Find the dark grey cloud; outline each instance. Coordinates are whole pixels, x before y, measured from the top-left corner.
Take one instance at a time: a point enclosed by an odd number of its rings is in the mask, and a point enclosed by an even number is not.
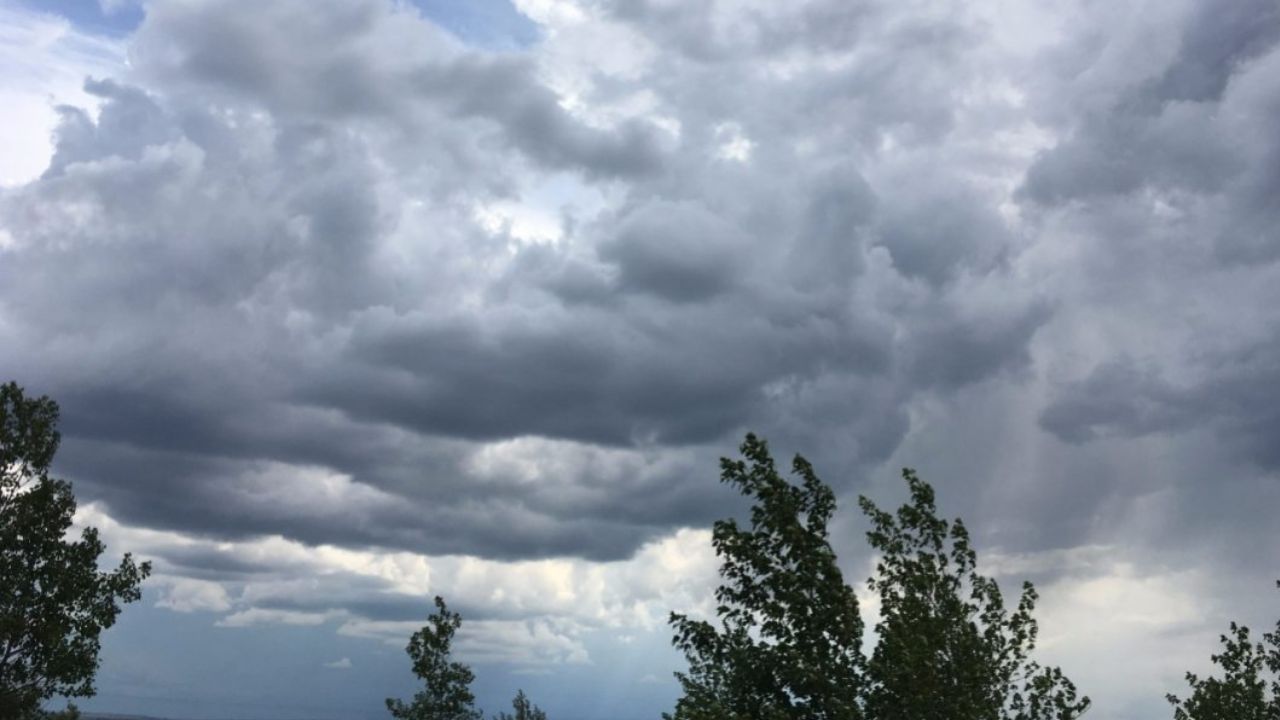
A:
[[[101,115],[95,121],[84,109],[67,106],[59,108],[61,116],[55,152],[45,176],[55,176],[64,172],[68,164],[102,159],[114,156],[137,160],[147,147],[178,139],[179,133],[153,99],[136,87],[122,85],[113,80],[88,78],[85,82],[85,91],[92,96],[110,101],[107,106],[110,111]]]
[[[1168,10],[1149,56],[1100,10],[1016,61],[996,50],[999,18],[960,11],[921,15],[888,3],[818,3],[734,12],[704,4],[586,3],[581,24],[553,28],[528,52],[479,52],[390,3],[352,0],[318,13],[311,3],[273,2],[254,18],[211,2],[157,5],[133,42],[130,72],[87,84],[100,110],[63,109],[49,172],[0,196],[0,361],[18,380],[63,402],[67,435],[61,470],[121,522],[230,540],[276,535],[304,543],[520,558],[565,555],[614,560],[678,526],[704,524],[723,513],[729,495],[713,482],[715,462],[749,428],[810,456],[843,491],[857,491],[913,447],[941,459],[970,452],[964,397],[993,396],[983,422],[1040,449],[1018,469],[1046,479],[1004,490],[985,473],[999,462],[961,462],[950,492],[1027,518],[1023,529],[993,518],[995,536],[1041,550],[1090,541],[1103,518],[1124,518],[1151,484],[1126,485],[1108,464],[1107,442],[1194,442],[1246,457],[1258,473],[1273,470],[1275,331],[1258,306],[1274,299],[1276,163],[1275,15],[1261,4],[1221,13],[1194,2]],[[166,562],[191,577],[235,579],[267,570],[173,550]],[[515,224],[527,210],[559,235],[533,239]],[[609,34],[611,56],[592,66],[589,30]],[[1179,503],[1195,504],[1191,481],[1178,481]]]
[[[1280,466],[1280,451],[1274,441],[1280,431],[1280,413],[1272,390],[1280,380],[1280,343],[1275,332],[1266,332],[1268,340],[1230,348],[1200,359],[1193,378],[1183,382],[1170,381],[1153,368],[1140,369],[1122,359],[1095,368],[1084,379],[1063,388],[1058,398],[1044,410],[1040,422],[1050,431],[1069,442],[1081,442],[1107,436],[1134,437],[1181,432],[1194,428],[1211,427],[1220,435],[1225,446],[1239,452],[1244,458],[1272,471]]]
[[[1277,47],[1275,6],[1270,3],[1243,3],[1230,9],[1192,1],[1137,25],[1108,25],[1105,14],[1086,21],[1046,53],[1028,104],[1056,138],[1035,154],[1014,196],[1036,247],[1013,262],[1030,271],[1054,311],[1031,340],[1031,366],[1040,369],[1040,400],[1006,398],[983,422],[1002,427],[985,452],[1012,456],[979,461],[971,473],[998,477],[973,513],[993,526],[992,537],[1008,545],[1068,547],[1092,542],[1125,548],[1156,568],[1193,568],[1233,587],[1247,577],[1260,587],[1275,570],[1237,564],[1228,547],[1273,545],[1276,525],[1252,504],[1270,504],[1275,473],[1273,393],[1277,329],[1263,308],[1275,302],[1276,248],[1272,205],[1259,199],[1273,181],[1274,134],[1261,129],[1275,124]],[[1227,607],[1229,595],[1205,591]],[[999,412],[1021,419],[1013,427]],[[1129,16],[1121,9],[1110,22]]]
[[[1247,62],[1265,54],[1280,41],[1280,8],[1265,0],[1250,0],[1221,7],[1205,4],[1194,6],[1185,23],[1181,36],[1177,56],[1165,69],[1152,88],[1154,96],[1162,101],[1190,101],[1195,102],[1220,101],[1232,77]]]
[[[781,456],[802,451],[842,493],[894,497],[893,465],[916,465],[987,548],[1030,556],[1028,573],[1048,584],[1082,571],[1053,562],[1106,545],[1163,582],[1185,571],[1231,593],[1267,571],[1238,562],[1238,547],[1274,548],[1280,346],[1272,309],[1280,299],[1280,137],[1280,13],[1272,2],[1182,2],[1139,8],[1099,3],[1062,16],[1051,6],[931,8],[891,2],[727,3],[593,2],[525,7],[544,26],[535,46],[510,52],[470,48],[401,4],[370,0],[268,2],[252,15],[217,0],[154,4],[130,46],[131,67],[84,86],[99,108],[62,108],[49,170],[28,184],[0,190],[0,369],[63,403],[66,439],[58,470],[124,526],[179,531],[200,541],[155,546],[167,577],[220,582],[236,607],[400,622],[424,612],[388,578],[344,570],[304,588],[315,567],[287,553],[233,556],[246,542],[288,543],[335,552],[619,560],[679,527],[705,525],[737,505],[715,481],[715,462],[750,428],[768,436]],[[465,600],[468,617],[516,618],[477,597]],[[860,548],[860,525],[850,520],[841,537]]]
[[[655,170],[663,160],[655,129],[641,122],[628,122],[610,132],[599,131],[572,117],[561,107],[554,93],[539,82],[529,57],[520,54],[490,56],[466,48],[440,30],[421,22],[414,9],[370,1],[344,3],[332,13],[315,13],[308,3],[280,2],[252,15],[227,13],[216,3],[164,6],[151,13],[135,44],[135,54],[145,62],[144,73],[188,93],[221,95],[228,101],[264,107],[280,118],[387,123],[404,130],[407,141],[425,134],[446,133],[465,143],[501,142],[541,165],[606,177],[637,175]],[[459,128],[474,125],[477,133],[458,133]]]
[[[1073,379],[1061,383],[1039,417],[1040,426],[1069,443],[1086,443],[1100,439],[1186,439],[1207,430],[1229,454],[1255,469],[1232,468],[1232,474],[1274,471],[1274,419],[1269,398],[1277,355],[1275,324],[1241,308],[1268,304],[1278,237],[1274,230],[1274,193],[1275,138],[1263,130],[1277,119],[1277,87],[1271,80],[1280,46],[1280,16],[1273,2],[1219,6],[1196,2],[1178,10],[1165,62],[1115,73],[1109,81],[1114,90],[1090,97],[1068,139],[1038,156],[1019,192],[1028,208],[1087,236],[1089,270],[1094,276],[1077,284],[1099,308],[1095,318],[1131,335],[1107,332],[1113,346]],[[1213,489],[1192,484],[1185,491],[1190,507],[1205,501]],[[1161,353],[1148,344],[1157,337]],[[1131,315],[1121,322],[1116,309]]]
[[[844,15],[835,5],[781,13],[781,25],[754,18],[742,38],[691,8],[688,23],[714,23],[728,53],[651,55],[643,72],[593,75],[602,98],[624,98],[641,89],[680,127],[675,134],[641,117],[594,123],[567,110],[534,55],[477,53],[403,9],[370,0],[352,0],[320,14],[306,3],[276,2],[252,18],[212,2],[156,6],[134,40],[131,78],[90,81],[100,113],[65,109],[54,160],[44,178],[5,194],[0,215],[15,244],[2,250],[7,367],[28,385],[63,402],[68,438],[63,469],[122,521],[226,539],[277,533],[299,541],[507,557],[558,555],[617,558],[673,526],[705,523],[722,509],[726,493],[711,482],[715,459],[751,427],[844,468],[868,468],[890,455],[910,426],[903,407],[920,393],[944,393],[1028,365],[1028,346],[1051,306],[1013,285],[999,309],[968,303],[966,288],[1007,286],[1009,233],[987,194],[915,161],[890,170],[867,148],[886,133],[928,147],[954,124],[946,95],[932,89],[973,36],[972,23],[956,16],[901,24],[887,7]],[[478,221],[476,207],[505,202],[561,171],[606,205],[581,221],[565,221],[555,244],[528,244]],[[486,446],[522,438],[542,439],[568,458],[557,482],[538,484],[476,470]],[[812,35],[820,53],[842,53],[841,38],[864,45],[857,63],[809,67],[803,79],[760,76],[758,52],[777,58],[803,50]],[[673,40],[644,15],[619,11],[614,19],[660,46]],[[736,131],[751,150],[740,158],[717,149]],[[317,476],[342,485],[333,497],[310,495]],[[902,197],[919,175],[932,189],[926,199]],[[617,454],[587,464],[594,447]],[[932,225],[913,220],[937,207]]]
[[[676,302],[704,301],[727,290],[733,282],[745,259],[739,259],[748,246],[738,241],[745,235],[706,209],[687,203],[656,202],[634,209],[618,221],[611,237],[601,244],[598,251],[601,259],[617,266],[619,290],[649,294]]]
[[[908,277],[921,278],[937,286],[953,280],[966,271],[981,274],[989,273],[1002,258],[1011,242],[1009,230],[1003,220],[958,177],[920,179],[914,176],[920,169],[910,168],[912,179],[916,184],[911,193],[897,193],[886,196],[878,221],[877,243],[889,251],[895,268]]]
[[[1084,442],[1109,433],[1135,436],[1186,429],[1202,417],[1202,410],[1188,393],[1172,386],[1149,370],[1135,368],[1130,362],[1114,361],[1094,369],[1087,378],[1064,389],[1062,396],[1045,410],[1041,417],[1042,426],[1068,442]]]
[[[1107,79],[1121,90],[1091,96],[1073,119],[1068,138],[1043,154],[1028,171],[1021,193],[1027,198],[1046,205],[1135,194],[1145,190],[1206,196],[1225,195],[1232,200],[1254,196],[1255,176],[1267,166],[1258,155],[1274,153],[1271,142],[1260,146],[1244,136],[1257,113],[1265,117],[1275,112],[1264,97],[1224,98],[1232,79],[1238,83],[1280,43],[1280,16],[1274,4],[1265,0],[1218,7],[1211,4],[1192,4],[1183,11],[1172,55],[1152,76],[1141,75],[1144,66],[1137,63],[1130,76]]]

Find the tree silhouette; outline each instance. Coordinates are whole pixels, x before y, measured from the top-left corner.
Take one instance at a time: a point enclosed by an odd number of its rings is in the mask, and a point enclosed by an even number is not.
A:
[[[94,695],[93,681],[99,665],[100,633],[114,624],[124,604],[140,599],[140,582],[150,574],[150,563],[136,564],[128,553],[113,572],[98,571],[98,560],[105,548],[95,528],[84,528],[78,541],[65,538],[77,506],[69,482],[49,477],[49,470],[60,441],[57,404],[46,397],[27,399],[19,386],[12,382],[0,386],[0,711],[4,719],[39,715],[40,703],[54,696],[85,697]]]
[[[749,434],[740,448],[745,460],[721,459],[721,479],[754,500],[749,529],[742,529],[733,518],[715,522],[712,542],[722,563],[720,573],[724,582],[716,592],[720,627],[673,612],[669,619],[675,630],[674,644],[684,652],[690,665],[687,673],[676,673],[684,693],[677,703],[674,720],[708,720],[712,718],[846,720],[859,720],[863,657],[861,652],[862,624],[854,591],[845,583],[828,540],[827,524],[836,507],[833,491],[819,480],[808,462],[796,455],[792,471],[802,481],[798,487],[779,476],[764,440]]]
[[[875,628],[880,639],[867,665],[867,716],[876,720],[917,720],[921,718],[1039,720],[1070,720],[1083,714],[1091,704],[1057,668],[1042,668],[1028,657],[1036,642],[1037,624],[1033,616],[1037,595],[1031,583],[1024,583],[1016,610],[1007,612],[997,582],[976,572],[977,556],[962,520],[950,522],[938,517],[933,489],[909,469],[902,470],[912,500],[892,514],[879,509],[870,499],[861,496],[858,503],[873,525],[866,538],[880,556],[868,587],[879,595],[881,619]]]
[[[403,720],[480,720],[484,717],[474,706],[474,696],[469,687],[475,676],[467,665],[450,660],[451,640],[461,624],[461,617],[456,613],[449,611],[444,600],[437,595],[434,601],[438,611],[428,618],[428,624],[412,635],[406,651],[411,658],[413,673],[425,683],[409,704],[397,699],[386,699],[386,705],[393,717]]]
[[[529,700],[522,690],[518,690],[517,694],[512,700],[514,715],[500,712],[495,716],[495,720],[547,720],[546,714]]]
[[[880,558],[868,588],[879,595],[881,619],[877,625],[878,643],[869,659],[861,651],[863,627],[855,592],[845,583],[828,539],[828,524],[836,508],[835,496],[804,458],[796,456],[791,467],[800,484],[792,484],[778,474],[765,442],[750,433],[741,447],[743,460],[721,459],[721,479],[752,499],[749,529],[730,519],[715,522],[712,541],[721,562],[722,583],[716,592],[718,625],[673,612],[674,643],[688,659],[688,671],[676,674],[682,689],[672,720],[1075,720],[1090,706],[1058,668],[1043,668],[1028,658],[1036,639],[1035,590],[1027,583],[1015,611],[1006,611],[997,583],[976,572],[977,558],[963,523],[938,519],[932,489],[909,470],[904,470],[912,501],[891,515],[862,497],[859,504],[873,525],[866,537]]]
[[[1174,706],[1174,720],[1280,720],[1280,621],[1274,631],[1264,634],[1262,642],[1253,643],[1248,628],[1232,621],[1229,634],[1219,636],[1223,650],[1210,658],[1220,668],[1222,676],[1202,678],[1190,672],[1184,677],[1193,691],[1185,701],[1170,693],[1166,698]]]

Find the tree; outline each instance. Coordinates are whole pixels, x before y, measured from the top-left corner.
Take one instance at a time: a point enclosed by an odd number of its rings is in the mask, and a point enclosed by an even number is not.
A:
[[[873,525],[867,540],[880,556],[868,587],[879,594],[881,619],[875,628],[880,639],[867,665],[866,715],[877,720],[919,720],[923,718],[1039,720],[1070,720],[1084,714],[1090,703],[1057,668],[1042,668],[1028,657],[1035,644],[1038,627],[1033,615],[1037,595],[1031,583],[1024,583],[1016,610],[1007,612],[997,582],[976,572],[977,557],[964,524],[958,519],[950,523],[937,516],[933,489],[908,468],[902,472],[912,499],[893,514],[881,510],[864,496],[858,502]]]
[[[450,660],[450,649],[453,637],[461,624],[461,617],[456,613],[449,611],[444,600],[437,595],[434,601],[438,611],[428,619],[428,624],[412,635],[406,650],[411,659],[414,674],[425,683],[425,688],[417,693],[410,704],[397,699],[386,699],[386,705],[393,717],[405,720],[482,720],[483,716],[474,706],[474,696],[469,688],[475,676],[467,665]]]
[[[1219,636],[1224,649],[1221,653],[1212,655],[1211,660],[1222,670],[1222,677],[1201,678],[1190,671],[1184,677],[1193,691],[1185,701],[1172,694],[1165,696],[1174,708],[1174,720],[1280,720],[1280,621],[1275,631],[1264,634],[1262,642],[1254,643],[1247,627],[1231,622],[1229,634]],[[1271,674],[1270,682],[1266,678],[1267,673]]]
[[[78,541],[67,538],[76,506],[70,483],[49,476],[50,466],[59,444],[58,405],[46,397],[27,399],[19,386],[12,382],[0,386],[0,579],[0,709],[0,717],[15,718],[40,715],[40,704],[54,696],[86,697],[94,694],[93,680],[99,666],[100,634],[115,623],[123,604],[140,599],[140,583],[150,574],[150,563],[136,564],[128,553],[113,572],[98,571],[98,561],[105,548],[95,528],[84,528]]]
[[[494,720],[547,720],[545,712],[532,703],[525,695],[522,690],[519,690],[512,702],[515,715],[511,715],[500,711]]]
[[[731,519],[715,522],[712,541],[721,562],[722,585],[716,590],[718,625],[673,613],[674,644],[685,653],[690,669],[676,675],[683,689],[672,720],[1074,720],[1090,706],[1058,668],[1043,668],[1028,658],[1036,639],[1035,589],[1027,583],[1014,613],[1006,611],[997,583],[976,572],[977,559],[963,522],[938,519],[932,489],[908,469],[903,472],[912,500],[892,515],[860,497],[860,505],[873,524],[867,538],[880,557],[869,590],[879,593],[881,618],[877,625],[878,643],[869,659],[860,651],[863,628],[856,596],[842,578],[826,527],[836,508],[834,495],[804,458],[796,456],[792,465],[798,485],[779,477],[764,441],[749,434],[741,447],[744,460],[721,459],[721,479],[753,499],[748,530]]]
[[[686,654],[689,672],[676,674],[684,693],[677,703],[674,720],[784,720],[859,720],[864,657],[861,652],[862,624],[854,591],[845,583],[828,540],[827,525],[836,506],[833,491],[819,480],[808,462],[796,455],[791,468],[800,481],[799,487],[779,476],[764,440],[748,434],[740,449],[746,461],[721,458],[721,480],[754,499],[749,529],[742,529],[733,518],[715,522],[712,541],[721,562],[720,574],[724,582],[716,592],[720,627],[673,612],[669,619],[676,633],[672,642]]]

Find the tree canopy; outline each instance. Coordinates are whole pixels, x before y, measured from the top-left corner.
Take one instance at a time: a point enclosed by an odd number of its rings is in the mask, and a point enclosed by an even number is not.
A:
[[[1090,706],[1058,668],[1043,668],[1029,658],[1038,631],[1033,615],[1036,593],[1028,582],[1013,613],[1006,610],[997,582],[977,573],[977,557],[963,523],[938,518],[932,488],[907,469],[903,474],[912,499],[895,513],[884,512],[864,497],[859,504],[873,526],[866,537],[879,559],[868,589],[879,595],[881,619],[876,626],[877,643],[869,659],[862,651],[863,624],[855,591],[845,583],[829,541],[828,524],[837,506],[833,492],[798,454],[791,463],[796,485],[779,476],[765,441],[749,433],[741,447],[742,460],[721,459],[721,479],[752,499],[749,529],[730,518],[715,523],[712,541],[721,562],[722,583],[716,592],[718,624],[673,612],[674,644],[685,653],[690,669],[676,674],[682,689],[673,720],[738,720],[806,718],[866,720],[1074,720]]]
[[[100,571],[97,563],[105,548],[95,528],[84,528],[78,540],[67,539],[77,505],[69,483],[48,475],[60,441],[57,404],[46,397],[27,399],[19,386],[11,382],[0,386],[0,579],[0,713],[0,717],[15,718],[38,715],[41,703],[55,696],[82,697],[94,695],[93,681],[99,664],[100,634],[115,623],[123,604],[140,599],[140,583],[150,574],[150,563],[135,563],[128,553],[113,571]]]
[[[457,613],[449,611],[443,598],[436,596],[434,600],[437,612],[430,616],[426,625],[412,635],[406,650],[412,661],[413,672],[425,685],[409,703],[390,698],[386,700],[387,707],[393,717],[403,720],[480,720],[484,715],[474,707],[475,699],[470,687],[475,675],[467,665],[452,660],[450,655],[453,636],[461,625],[461,618]]]
[[[1229,633],[1220,636],[1222,651],[1210,657],[1220,671],[1220,676],[1201,677],[1191,672],[1186,672],[1185,679],[1193,692],[1184,700],[1171,693],[1166,698],[1174,708],[1174,720],[1280,720],[1280,621],[1273,632],[1264,633],[1261,643],[1253,641],[1248,627],[1231,622]]]
[[[817,476],[807,461],[797,455],[791,469],[801,482],[797,487],[779,475],[764,440],[749,434],[740,448],[745,460],[721,459],[721,479],[756,501],[751,510],[750,528],[741,528],[734,518],[715,522],[712,541],[721,562],[720,574],[724,581],[716,592],[720,627],[673,612],[669,619],[675,630],[674,643],[689,659],[689,672],[676,674],[685,695],[678,700],[674,720],[809,718],[816,720],[859,720],[861,713],[859,698],[864,675],[861,647],[863,625],[854,591],[845,583],[829,541],[827,525],[835,508],[834,494]]]
[[[908,468],[901,474],[910,492],[910,502],[891,514],[878,508],[870,499],[861,496],[858,503],[873,525],[866,538],[879,557],[869,588],[879,595],[881,619],[875,628],[879,639],[868,665],[867,716],[879,720],[916,720],[920,718],[1039,720],[1071,720],[1086,712],[1090,700],[1078,697],[1075,686],[1056,668],[1043,668],[1029,658],[1039,630],[1033,615],[1037,595],[1031,583],[1024,583],[1018,604],[1011,614],[1006,608],[997,582],[977,572],[977,555],[963,521],[938,518],[933,489]]]
[[[547,720],[546,713],[532,703],[522,690],[518,690],[517,694],[513,699],[512,703],[514,714],[508,714],[504,712],[500,712],[495,716],[495,720]]]

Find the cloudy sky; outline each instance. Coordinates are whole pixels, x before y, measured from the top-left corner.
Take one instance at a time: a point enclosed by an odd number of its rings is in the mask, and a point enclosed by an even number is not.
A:
[[[1047,1],[820,0],[330,0],[0,0],[0,374],[62,404],[64,441],[55,469],[76,484],[82,523],[99,526],[111,549],[154,559],[156,574],[107,639],[94,710],[202,717],[382,717],[382,698],[414,691],[402,645],[442,593],[466,618],[458,653],[477,668],[480,705],[494,713],[521,686],[557,720],[656,718],[676,697],[666,612],[706,610],[716,580],[708,524],[739,506],[716,482],[716,463],[750,428],[767,436],[779,454],[805,453],[843,498],[835,542],[852,582],[868,574],[856,494],[891,505],[903,497],[895,471],[908,464],[937,486],[943,510],[970,522],[987,568],[1009,586],[1029,577],[1041,588],[1042,650],[1095,699],[1095,720],[1161,719],[1185,669],[1203,669],[1228,618],[1264,626],[1280,616],[1280,314],[1280,7],[1275,0]]]

